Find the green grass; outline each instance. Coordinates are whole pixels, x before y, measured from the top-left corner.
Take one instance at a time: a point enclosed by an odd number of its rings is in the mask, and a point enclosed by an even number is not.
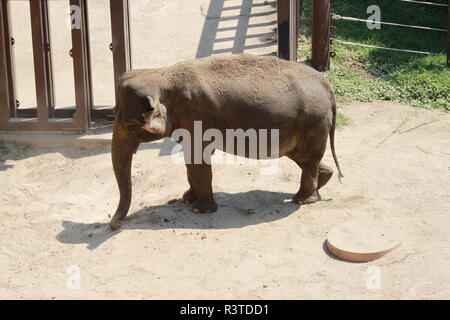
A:
[[[332,25],[336,26],[337,32],[331,35],[335,39],[379,46],[432,52],[443,55],[428,55],[394,52],[378,49],[372,49],[340,45],[333,45],[332,50],[336,52],[336,57],[332,59],[331,68],[326,74],[331,83],[338,97],[338,102],[388,100],[424,108],[434,108],[450,112],[450,69],[446,65],[447,33],[443,32],[417,30],[383,25],[380,30],[369,30],[364,22],[337,21],[333,20]],[[381,21],[426,26],[447,29],[447,8],[400,2],[395,0],[332,0],[332,12],[340,15],[367,19],[370,15],[366,13],[367,6],[375,4],[381,7]],[[298,54],[300,59],[310,59],[311,55],[310,50],[311,0],[304,0],[303,23],[306,27],[302,29]],[[446,0],[434,0],[434,2],[446,3]]]

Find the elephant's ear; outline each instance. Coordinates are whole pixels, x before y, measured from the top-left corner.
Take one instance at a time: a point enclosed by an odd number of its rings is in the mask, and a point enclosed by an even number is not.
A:
[[[150,111],[143,113],[142,115],[144,119],[144,125],[141,127],[145,130],[153,134],[162,135],[167,135],[170,131],[170,121],[167,108],[164,104],[159,101],[159,98],[154,98],[150,96],[147,96],[148,104]]]
[[[149,103],[147,98],[142,96],[134,89],[130,87],[125,84],[120,84],[117,95],[117,103],[114,109],[114,113],[116,121],[125,125],[136,124],[134,123],[142,122],[141,116],[142,112],[150,111]]]

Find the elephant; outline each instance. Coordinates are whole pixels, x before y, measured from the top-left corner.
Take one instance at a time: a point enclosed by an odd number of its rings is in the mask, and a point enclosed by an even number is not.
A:
[[[128,71],[122,74],[116,92],[115,118],[111,150],[113,167],[120,193],[120,203],[110,223],[111,230],[119,229],[129,210],[132,196],[131,163],[140,143],[155,141],[170,136],[177,130],[182,129],[194,135],[194,123],[201,121],[203,131],[212,128],[224,133],[230,129],[278,129],[278,148],[277,157],[285,156],[293,160],[301,169],[300,188],[291,201],[302,205],[315,203],[320,200],[319,190],[329,181],[333,174],[333,169],[322,162],[329,136],[332,155],[339,174],[339,180],[343,176],[336,155],[334,141],[336,122],[336,101],[331,85],[322,74],[306,64],[283,60],[273,56],[257,56],[247,54],[221,55],[181,62],[169,67]],[[188,188],[181,199],[189,205],[194,213],[211,213],[218,209],[213,196],[211,164],[203,159],[195,163],[186,161]],[[201,142],[200,150],[207,148],[207,142]],[[236,150],[225,151],[237,154]],[[248,157],[248,147],[244,154]]]

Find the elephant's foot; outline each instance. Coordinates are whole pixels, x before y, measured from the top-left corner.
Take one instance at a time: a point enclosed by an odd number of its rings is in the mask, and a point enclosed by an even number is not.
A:
[[[208,200],[201,200],[199,199],[195,201],[192,205],[192,211],[195,213],[209,213],[217,211],[217,205],[215,201],[212,198]]]
[[[198,198],[198,197],[192,189],[189,189],[189,190],[185,192],[182,198],[182,201],[187,204],[193,204]]]
[[[112,231],[114,231],[120,228],[121,226],[121,221],[125,220],[126,216],[126,212],[124,213],[120,211],[118,211],[113,217],[110,222],[109,225]]]
[[[112,219],[110,223],[109,224],[111,230],[114,231],[118,230],[121,226],[121,224],[119,220]]]
[[[301,190],[293,197],[292,202],[303,205],[316,203],[317,202],[321,200],[320,194],[317,190],[310,192],[312,191],[305,191]]]

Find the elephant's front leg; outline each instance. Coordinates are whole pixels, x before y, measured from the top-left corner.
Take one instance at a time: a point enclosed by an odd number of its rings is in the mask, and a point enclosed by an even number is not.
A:
[[[217,205],[213,197],[212,184],[212,174],[211,165],[205,164],[186,164],[187,168],[188,182],[189,180],[190,188],[182,198],[187,202],[192,201],[192,211],[195,213],[209,213],[217,211]]]

